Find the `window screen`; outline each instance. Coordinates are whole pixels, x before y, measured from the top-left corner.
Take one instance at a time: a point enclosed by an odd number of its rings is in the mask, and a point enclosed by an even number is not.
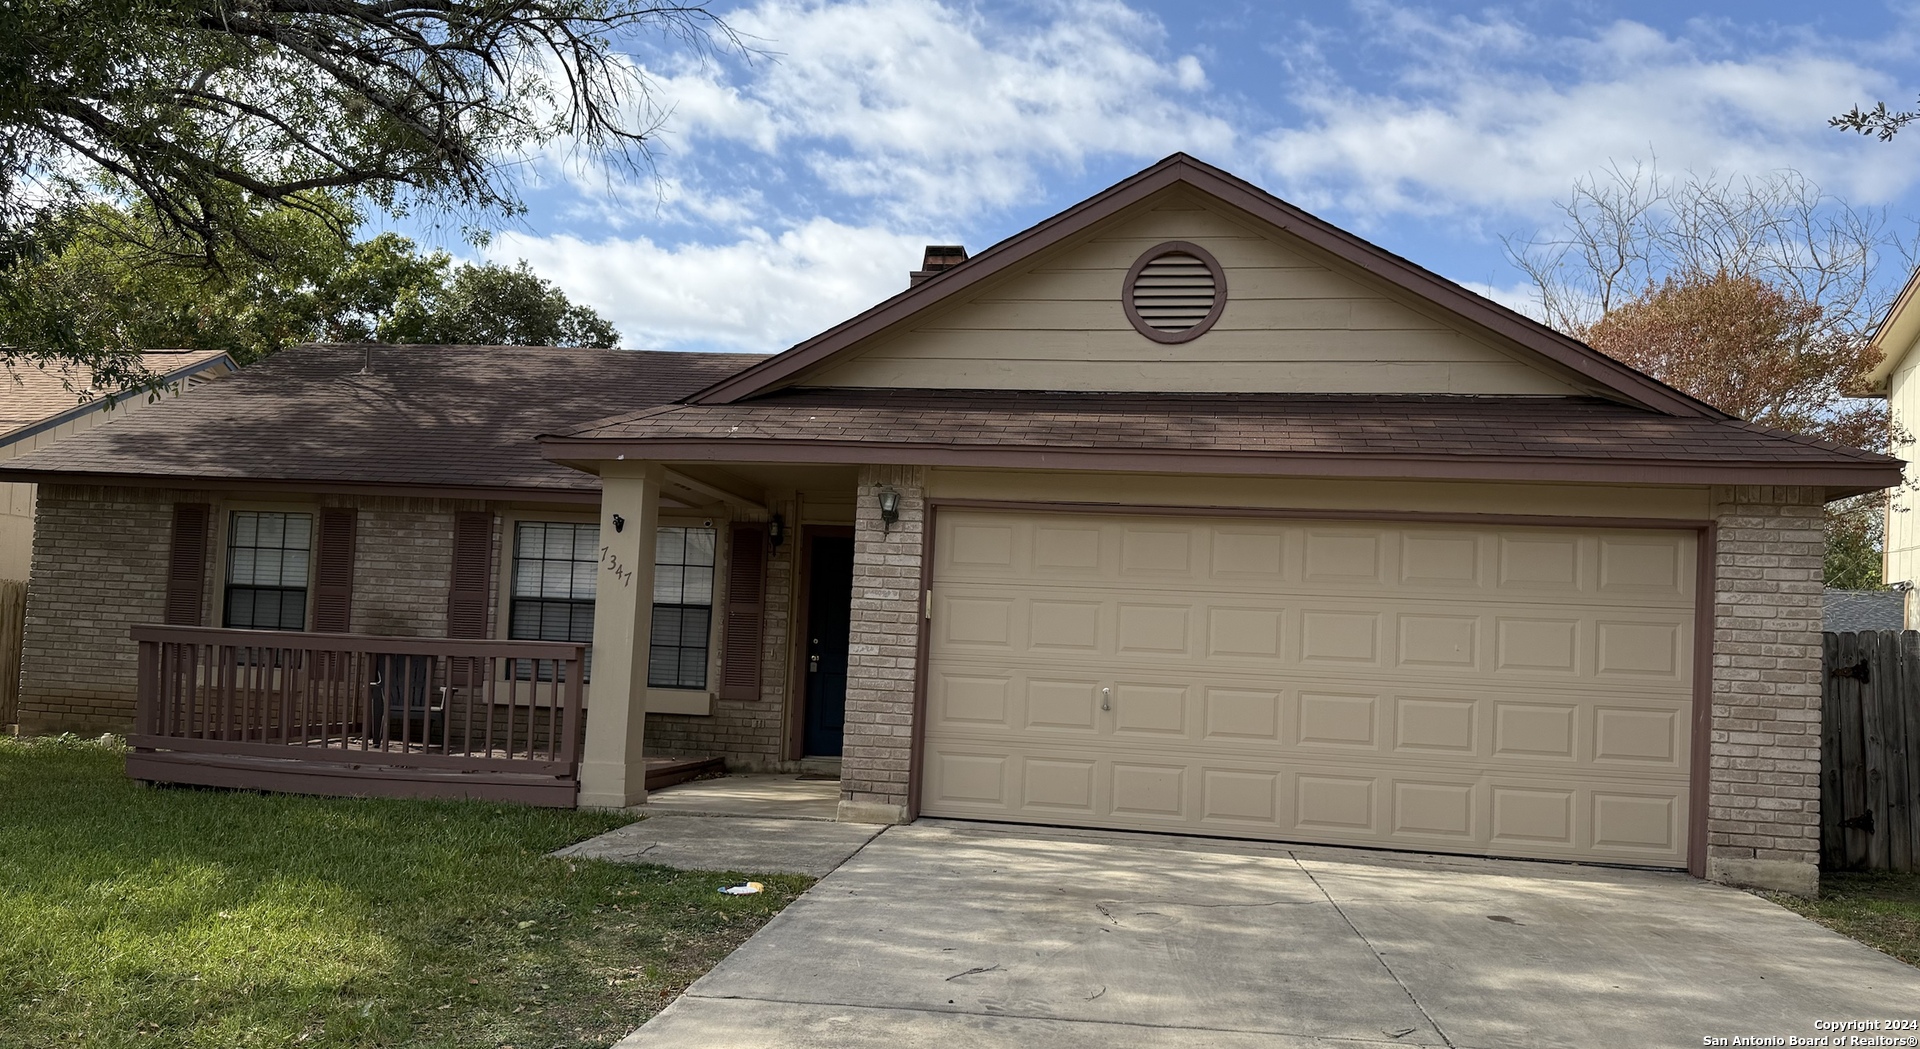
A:
[[[231,512],[223,625],[228,628],[302,630],[305,625],[313,517],[306,513],[235,511]]]
[[[707,684],[708,649],[712,613],[716,531],[708,527],[660,527],[657,532],[654,599],[648,679],[649,687],[703,689]]]

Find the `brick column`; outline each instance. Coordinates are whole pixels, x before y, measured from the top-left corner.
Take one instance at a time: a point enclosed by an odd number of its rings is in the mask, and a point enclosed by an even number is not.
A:
[[[1824,539],[1822,493],[1810,487],[1716,487],[1713,497],[1718,536],[1715,576],[1707,875],[1712,881],[1811,895],[1818,887],[1822,672],[1822,602]]]
[[[925,537],[924,469],[916,467],[864,467],[860,474],[855,515],[855,539],[847,697],[839,817],[842,821],[895,823],[907,820],[915,692],[923,598],[920,584]],[[886,528],[880,516],[878,493],[888,486],[900,494],[899,519]]]

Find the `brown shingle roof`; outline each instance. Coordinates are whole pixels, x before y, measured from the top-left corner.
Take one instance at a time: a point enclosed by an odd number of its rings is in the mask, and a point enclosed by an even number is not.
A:
[[[663,406],[589,424],[547,439],[548,454],[564,460],[571,441],[632,442],[642,455],[648,445],[800,443],[823,447],[888,445],[896,448],[1184,453],[1295,457],[1730,464],[1897,469],[1898,459],[1728,420],[1664,415],[1595,398],[1458,396],[1117,394],[875,389],[794,389],[735,404]]]
[[[9,473],[229,480],[306,481],[363,485],[594,491],[599,478],[547,461],[532,438],[537,434],[681,397],[759,359],[750,355],[535,347],[375,346],[372,374],[362,374],[366,346],[310,345],[290,349],[224,380],[207,394],[158,403],[111,426],[96,428],[5,464]]]
[[[91,389],[93,377],[90,369],[69,364],[49,364],[44,367],[22,360],[0,369],[0,439],[35,424],[104,398],[105,392]],[[164,377],[205,365],[226,356],[223,350],[155,350],[140,354],[142,364],[150,372]]]

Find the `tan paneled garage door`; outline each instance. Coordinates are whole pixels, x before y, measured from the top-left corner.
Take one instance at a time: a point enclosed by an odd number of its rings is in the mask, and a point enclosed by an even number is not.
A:
[[[921,809],[926,815],[1675,866],[1685,862],[1696,552],[1693,532],[1510,528],[945,510],[938,513]]]

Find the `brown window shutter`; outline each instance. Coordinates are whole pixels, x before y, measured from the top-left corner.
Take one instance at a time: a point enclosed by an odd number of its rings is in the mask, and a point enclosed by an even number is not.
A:
[[[316,558],[316,590],[313,629],[318,632],[347,633],[351,631],[351,610],[355,552],[357,511],[352,508],[325,508],[320,511]]]
[[[765,599],[766,525],[742,523],[731,526],[731,534],[723,660],[719,698],[734,700],[757,700],[760,692],[763,622]]]
[[[204,596],[211,506],[205,504],[179,503],[174,506],[164,623],[174,625],[203,626]]]
[[[455,535],[448,618],[448,636],[454,638],[485,638],[487,631],[489,586],[491,579],[492,514],[485,512],[461,512],[456,515]]]

